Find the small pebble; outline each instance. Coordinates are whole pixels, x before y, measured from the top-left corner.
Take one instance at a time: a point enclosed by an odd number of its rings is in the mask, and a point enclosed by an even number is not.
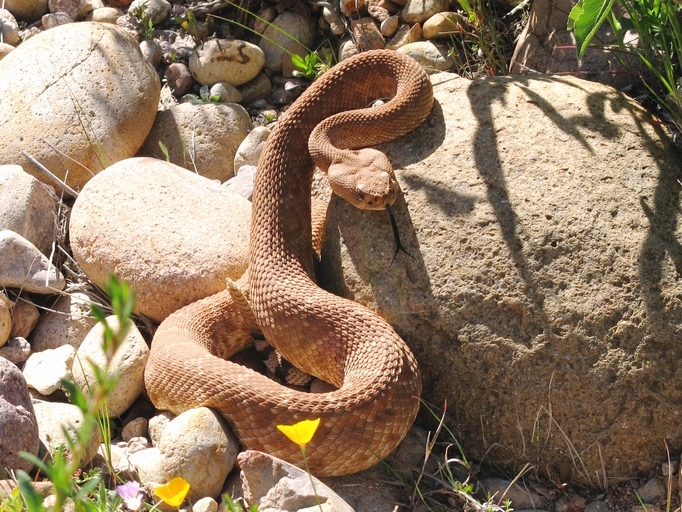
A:
[[[193,504],[192,509],[193,512],[217,512],[218,508],[218,504],[213,498],[209,497],[205,497],[198,500]]]
[[[673,475],[675,475],[679,469],[679,461],[669,461],[671,462],[666,462],[662,464],[662,468],[661,468],[663,477],[664,476]]]
[[[48,30],[55,27],[71,23],[73,23],[73,19],[65,13],[60,12],[53,13],[47,14],[42,17],[42,24],[45,30]]]
[[[193,84],[193,79],[188,67],[184,63],[174,62],[166,69],[165,77],[172,91],[174,96],[178,98],[186,94],[191,88]]]
[[[148,419],[141,417],[139,417],[132,420],[126,424],[123,428],[122,432],[122,436],[123,440],[128,442],[136,438],[145,438],[148,434]]]
[[[0,32],[3,42],[12,46],[16,46],[21,40],[19,33],[19,27],[15,18],[8,10],[0,8]],[[0,1],[0,7],[3,5]]]
[[[666,488],[662,481],[658,478],[652,478],[636,490],[637,494],[644,503],[653,503],[659,499],[666,497]]]
[[[152,67],[157,68],[162,60],[163,54],[161,47],[159,43],[153,40],[142,40],[139,45],[142,54],[145,59]]]
[[[0,357],[4,358],[19,366],[28,360],[31,353],[31,346],[27,340],[23,338],[18,337],[14,338],[10,338],[4,346],[0,347]]]
[[[71,20],[76,20],[78,17],[80,4],[80,0],[48,0],[48,6],[50,13],[63,13],[67,15]]]
[[[227,82],[219,82],[210,87],[210,98],[217,97],[219,102],[230,103],[239,103],[242,101],[243,97],[240,91],[234,86]]]
[[[134,437],[129,440],[126,445],[128,453],[131,454],[144,450],[151,447],[150,442],[144,437]]]

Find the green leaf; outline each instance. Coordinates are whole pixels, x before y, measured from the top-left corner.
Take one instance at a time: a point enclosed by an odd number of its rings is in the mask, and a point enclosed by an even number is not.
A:
[[[75,384],[72,380],[65,378],[60,380],[61,386],[69,397],[72,404],[78,407],[82,411],[84,412],[88,410],[88,403],[86,398],[79,388],[77,388]]]
[[[100,306],[93,303],[92,305],[91,303],[91,313],[94,318],[99,322],[105,322],[106,315],[104,311]]]
[[[571,10],[568,15],[567,24],[567,31],[573,31],[575,26],[576,20],[582,15],[583,11],[583,0],[579,0],[576,4]]]
[[[78,491],[73,498],[76,502],[81,500],[88,496],[101,482],[101,474],[90,479],[82,485],[80,487]]]
[[[580,0],[568,14],[567,28],[574,31],[576,42],[576,47],[578,58],[582,58],[589,43],[599,28],[606,19],[614,4],[615,0]]]
[[[21,457],[34,465],[47,475],[49,472],[49,467],[45,463],[45,462],[34,455],[30,453],[26,452],[18,452]]]
[[[306,69],[306,64],[304,60],[301,56],[294,54],[296,55],[292,55],[292,64],[297,68],[300,70],[305,71]]]
[[[166,161],[169,162],[170,162],[170,157],[168,149],[166,145],[160,140],[159,139],[158,144],[161,150],[164,155]]]
[[[475,14],[473,10],[469,1],[470,0],[458,0],[459,5],[463,8],[462,9],[466,11],[469,16],[474,15],[475,17]]]
[[[23,499],[29,512],[38,512],[43,510],[42,503],[43,499],[39,492],[33,487],[31,478],[28,474],[18,469],[16,476]]]

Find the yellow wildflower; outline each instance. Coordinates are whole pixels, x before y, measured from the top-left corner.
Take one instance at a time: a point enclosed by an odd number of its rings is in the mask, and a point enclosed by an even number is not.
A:
[[[179,507],[183,502],[190,488],[189,483],[180,477],[176,477],[164,485],[155,488],[154,493],[155,495],[170,506]]]
[[[320,423],[320,418],[310,420],[304,420],[292,425],[277,425],[277,428],[293,442],[303,448],[313,437]]]

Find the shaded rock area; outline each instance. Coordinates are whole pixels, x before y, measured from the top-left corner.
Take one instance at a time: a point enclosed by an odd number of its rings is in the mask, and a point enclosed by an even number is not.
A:
[[[515,48],[510,64],[510,73],[523,75],[543,73],[571,74],[589,80],[611,85],[618,88],[632,85],[634,75],[641,71],[641,64],[638,59],[621,52],[592,47],[587,49],[581,61],[577,57],[575,35],[566,29],[568,14],[576,3],[572,0],[537,0],[532,3],[527,22]],[[603,45],[616,44],[616,38],[609,24],[605,22],[594,36],[593,45]],[[637,44],[636,35],[629,35],[625,41],[633,45]]]
[[[57,211],[57,199],[52,189],[28,174],[19,165],[5,165],[0,167],[0,229],[5,229],[13,231],[26,239],[34,245],[45,255],[49,255],[55,235],[55,231]]]
[[[434,76],[437,103],[431,116],[416,132],[383,147],[397,168],[403,194],[394,206],[402,241],[412,258],[400,252],[392,262],[395,246],[388,221],[383,212],[360,212],[334,197],[330,206],[322,264],[324,283],[339,293],[371,306],[390,321],[415,352],[423,373],[425,398],[432,403],[447,402],[459,421],[460,442],[473,454],[517,470],[527,462],[560,474],[567,464],[574,480],[599,486],[606,467],[607,479],[643,472],[666,457],[666,440],[672,451],[682,448],[678,427],[682,376],[678,370],[682,313],[679,246],[679,159],[643,109],[610,88],[569,77],[500,78],[471,81],[447,75]]]

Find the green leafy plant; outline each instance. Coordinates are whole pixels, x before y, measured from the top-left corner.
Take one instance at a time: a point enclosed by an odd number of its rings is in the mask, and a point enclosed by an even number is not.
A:
[[[665,110],[679,130],[682,125],[682,101],[680,93],[680,83],[682,55],[682,26],[680,22],[682,7],[673,0],[580,0],[569,13],[567,27],[574,32],[576,39],[576,50],[579,58],[583,57],[594,36],[603,23],[608,21],[613,29],[618,43],[609,49],[626,55],[635,55],[647,70],[639,76],[648,90],[659,105]],[[635,31],[639,40],[639,45],[627,45],[626,40],[628,31]],[[617,11],[622,11],[625,15],[618,15]],[[622,9],[615,9],[616,5]]]
[[[223,500],[228,511],[229,512],[245,512],[245,510],[241,504],[232,500],[229,494],[225,493],[223,496]],[[258,505],[254,504],[249,508],[249,512],[258,512]]]
[[[298,69],[293,71],[294,76],[306,78],[312,80],[316,79],[330,69],[333,64],[333,52],[328,48],[321,48],[320,50],[309,53],[303,57],[295,54],[291,55],[292,64]]]
[[[199,45],[206,41],[209,31],[208,27],[211,16],[208,17],[205,22],[200,22],[196,17],[195,13],[190,9],[188,9],[184,16],[175,17],[174,21],[180,25],[194,40],[197,45]]]
[[[106,357],[106,363],[102,369],[88,360],[96,380],[87,394],[82,392],[70,379],[63,379],[60,383],[72,401],[83,413],[83,420],[74,439],[67,429],[62,428],[67,444],[61,449],[55,450],[50,461],[44,461],[28,453],[21,453],[22,457],[34,464],[42,475],[48,478],[53,484],[53,501],[49,508],[53,510],[63,510],[67,503],[72,503],[75,512],[102,510],[110,510],[112,504],[118,499],[106,489],[99,470],[83,474],[79,468],[87,446],[101,423],[107,397],[117,383],[117,375],[110,375],[110,364],[116,352],[125,338],[130,327],[134,296],[128,285],[112,276],[105,290],[110,297],[112,311],[118,321],[116,326],[111,326],[105,321],[106,316],[102,307],[92,305],[92,314],[103,326],[104,330],[102,347]],[[0,510],[14,510],[19,497],[23,508],[31,512],[44,512],[43,498],[33,486],[31,477],[25,471],[17,471],[18,495],[0,503]]]
[[[147,13],[147,2],[143,2],[133,9],[132,15],[137,21],[137,27],[143,39],[149,40],[152,39],[155,28],[152,20]]]

